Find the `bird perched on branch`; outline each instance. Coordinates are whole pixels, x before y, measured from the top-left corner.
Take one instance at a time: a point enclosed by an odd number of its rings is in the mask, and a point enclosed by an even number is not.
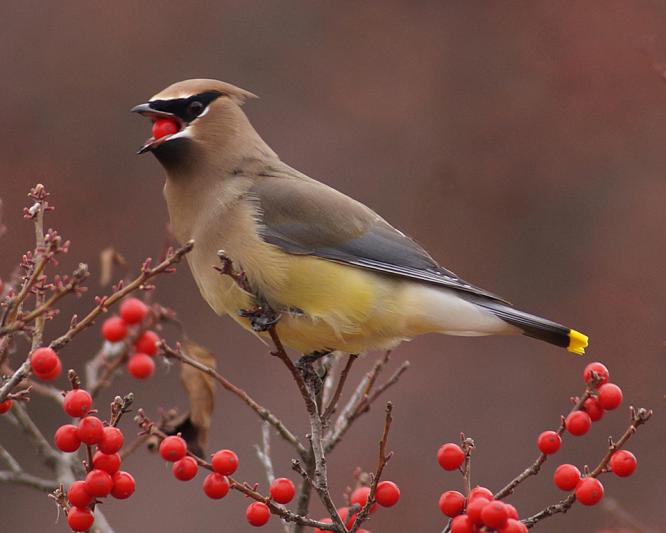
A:
[[[196,79],[175,83],[132,110],[153,120],[153,135],[138,152],[152,152],[166,170],[165,196],[173,230],[180,242],[195,239],[194,250],[187,256],[195,280],[204,298],[218,314],[228,314],[246,328],[265,338],[273,322],[270,317],[262,322],[255,313],[238,311],[256,308],[274,312],[276,331],[284,344],[305,354],[338,350],[355,353],[371,349],[385,349],[413,336],[433,332],[466,336],[523,334],[582,354],[588,342],[583,333],[516,309],[504,299],[469,283],[437,263],[423,248],[366,206],[285,164],[253,128],[240,106],[255,96],[240,88],[216,80]],[[242,276],[246,285],[213,270],[219,249]]]

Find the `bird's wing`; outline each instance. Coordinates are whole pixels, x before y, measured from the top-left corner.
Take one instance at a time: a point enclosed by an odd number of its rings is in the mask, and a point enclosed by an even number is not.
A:
[[[259,210],[260,234],[265,241],[279,247],[287,253],[299,255],[310,255],[391,275],[434,284],[500,301],[505,301],[493,294],[468,283],[452,272],[442,267],[417,243],[393,227],[368,207],[325,185],[309,178],[286,166],[282,167],[263,169],[247,194],[257,201]]]

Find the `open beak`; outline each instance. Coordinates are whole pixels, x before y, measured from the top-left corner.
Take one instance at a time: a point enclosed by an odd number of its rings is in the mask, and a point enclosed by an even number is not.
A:
[[[180,132],[185,126],[182,120],[174,114],[153,109],[148,101],[148,103],[139,104],[131,109],[130,112],[137,113],[149,118],[153,122],[161,118],[168,118],[173,120],[179,124],[179,131],[174,134],[155,139],[152,135],[138,151],[137,154],[142,154],[148,151],[150,151],[167,141],[174,135]]]

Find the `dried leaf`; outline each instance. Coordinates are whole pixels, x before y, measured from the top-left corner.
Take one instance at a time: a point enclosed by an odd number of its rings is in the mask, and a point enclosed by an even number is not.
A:
[[[128,264],[124,257],[112,247],[110,246],[101,251],[99,256],[100,262],[100,275],[99,282],[101,286],[107,286],[112,282],[114,265],[120,266],[123,271],[127,274]]]
[[[179,430],[183,432],[183,437],[189,440],[185,437],[186,429],[189,434],[194,430],[193,441],[203,450],[207,448],[208,436],[214,404],[215,384],[213,378],[184,363],[181,367],[181,381],[188,394],[190,402],[190,415]],[[216,365],[215,356],[202,346],[188,340],[184,342],[183,349],[190,357],[214,369]],[[192,427],[186,427],[188,421]]]

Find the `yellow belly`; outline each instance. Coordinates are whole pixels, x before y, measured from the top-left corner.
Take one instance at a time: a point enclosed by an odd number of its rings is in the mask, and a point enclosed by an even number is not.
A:
[[[270,274],[244,269],[256,289],[274,309],[281,311],[282,316],[277,326],[277,332],[285,345],[302,353],[329,350],[338,350],[357,353],[370,349],[386,349],[411,336],[428,331],[434,331],[434,326],[423,324],[415,325],[408,319],[412,314],[405,290],[405,282],[357,268],[309,256],[288,255],[281,252],[280,260],[272,264],[274,270]],[[247,330],[252,331],[250,322],[238,315],[238,310],[251,307],[253,299],[241,290],[230,278],[222,276],[210,268],[210,261],[205,261],[206,268],[198,269],[195,263],[191,265],[196,280],[204,297],[217,313],[229,315]],[[268,333],[263,333],[259,337],[269,340]],[[267,263],[256,262],[264,269]]]

